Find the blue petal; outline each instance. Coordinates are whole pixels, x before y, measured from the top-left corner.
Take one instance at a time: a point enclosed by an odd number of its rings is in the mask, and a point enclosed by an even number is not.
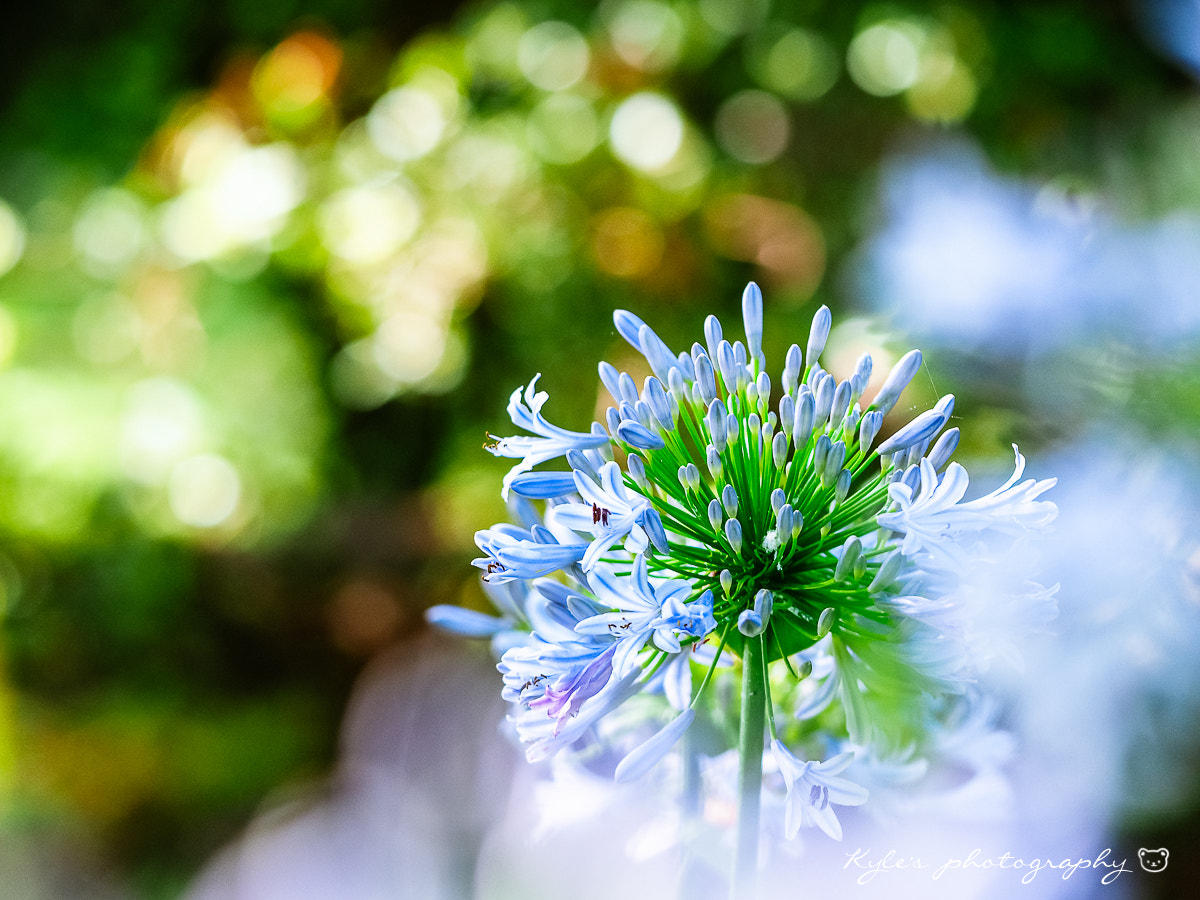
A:
[[[575,492],[575,484],[572,472],[527,472],[514,477],[509,484],[512,493],[531,499],[549,499],[561,497]]]
[[[636,421],[627,419],[621,422],[617,429],[617,435],[621,440],[638,449],[655,450],[665,447],[665,441]]]
[[[688,709],[648,740],[635,749],[618,764],[614,778],[619,782],[628,782],[640,778],[658,763],[680,738],[695,718],[695,709]]]
[[[511,623],[504,619],[461,607],[446,605],[437,605],[428,609],[425,614],[427,622],[440,629],[462,636],[472,638],[484,638],[491,637],[509,627]]]

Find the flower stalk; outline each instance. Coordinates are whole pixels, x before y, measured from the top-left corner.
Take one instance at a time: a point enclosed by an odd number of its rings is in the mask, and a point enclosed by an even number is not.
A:
[[[741,716],[738,742],[739,764],[736,844],[732,883],[731,900],[757,900],[758,866],[765,720],[767,699],[766,692],[763,640],[761,634],[745,639],[742,660]]]

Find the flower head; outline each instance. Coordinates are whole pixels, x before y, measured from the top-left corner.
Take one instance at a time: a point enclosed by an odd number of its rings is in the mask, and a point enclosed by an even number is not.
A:
[[[752,284],[742,297],[746,342],[728,340],[715,316],[704,324],[704,341],[676,356],[642,319],[621,310],[613,317],[618,330],[654,371],[639,390],[632,377],[603,362],[599,374],[616,403],[585,432],[550,425],[540,414],[547,396],[529,385],[508,404],[514,424],[535,436],[496,439],[491,452],[522,459],[505,478],[504,488],[524,499],[522,527],[498,525],[477,535],[486,582],[527,585],[524,604],[507,599],[508,646],[500,665],[516,731],[537,759],[588,738],[605,740],[608,715],[637,693],[664,692],[678,715],[630,754],[616,772],[623,779],[638,777],[673,747],[698,717],[728,721],[711,685],[729,672],[734,655],[764,671],[772,752],[787,789],[787,832],[812,823],[836,839],[842,831],[833,807],[863,804],[867,791],[841,775],[861,747],[863,759],[905,759],[906,771],[924,771],[920,754],[937,752],[936,730],[983,663],[1012,643],[992,652],[975,626],[991,607],[1036,626],[1053,613],[1053,591],[1023,578],[984,584],[967,576],[984,555],[1002,569],[1007,551],[1054,518],[1055,505],[1039,498],[1054,480],[1021,480],[1024,458],[1003,487],[977,500],[966,500],[967,470],[951,460],[959,429],[946,429],[955,403],[949,395],[880,441],[883,421],[922,364],[917,350],[900,359],[871,403],[862,403],[873,365],[866,355],[842,381],[819,363],[833,320],[827,307],[817,310],[803,351],[794,343],[774,384],[762,350],[763,297]],[[488,632],[499,624],[434,612],[434,619],[473,633]],[[800,758],[825,756],[830,745],[843,750],[821,763]],[[560,468],[536,468],[558,459]]]

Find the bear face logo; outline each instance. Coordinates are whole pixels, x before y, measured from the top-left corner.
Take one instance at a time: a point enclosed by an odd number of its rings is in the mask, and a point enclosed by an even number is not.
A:
[[[1151,850],[1144,848],[1140,848],[1138,854],[1139,860],[1143,869],[1148,872],[1156,873],[1163,871],[1167,866],[1169,851],[1164,848],[1156,850]]]

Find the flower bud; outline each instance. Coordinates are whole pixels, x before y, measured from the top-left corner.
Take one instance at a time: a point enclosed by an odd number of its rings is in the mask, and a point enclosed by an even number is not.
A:
[[[901,358],[893,367],[879,392],[871,403],[870,408],[876,409],[885,415],[893,408],[903,391],[911,381],[921,366],[922,356],[920,350],[912,350]]]
[[[883,561],[868,587],[869,592],[874,593],[886,589],[892,584],[899,573],[905,559],[898,549],[891,552]]]
[[[706,417],[706,424],[714,446],[719,453],[724,451],[728,438],[727,432],[728,414],[724,404],[720,399],[716,399],[709,405]]]
[[[772,444],[770,444],[770,456],[774,462],[776,469],[782,469],[787,461],[787,434],[780,432],[772,439]]]
[[[708,520],[714,532],[720,533],[724,517],[722,507],[718,500],[714,499],[709,502],[707,510]]]
[[[935,470],[940,470],[948,462],[958,445],[960,436],[959,428],[953,428],[943,433],[929,453],[928,458]]]
[[[831,312],[827,306],[822,305],[815,314],[813,318],[805,356],[810,366],[815,365],[825,346],[831,328],[832,320]]]
[[[745,637],[756,637],[762,634],[765,629],[765,624],[759,615],[750,609],[741,611],[738,618],[738,629]]]
[[[763,301],[761,291],[755,282],[750,282],[743,291],[742,302],[743,319],[749,350],[750,358],[761,361],[762,355],[763,314]]]
[[[802,354],[798,345],[792,344],[787,352],[782,377],[782,388],[785,395],[793,395],[802,372]]]
[[[725,522],[724,529],[725,536],[735,554],[740,554],[742,546],[742,531],[739,520],[735,518],[730,518]]]
[[[851,400],[851,385],[849,381],[844,381],[837,385],[833,395],[829,419],[830,425],[837,426],[842,420],[848,411]]]
[[[732,484],[726,484],[722,490],[721,501],[727,514],[731,517],[736,516],[738,509],[738,499],[736,491]]]
[[[792,434],[792,442],[798,454],[805,447],[813,431],[815,420],[815,401],[811,392],[802,392],[798,400]]]
[[[827,607],[822,612],[818,620],[817,633],[818,640],[823,638],[831,632],[836,616],[836,610],[832,607]]]
[[[621,399],[619,383],[620,374],[616,368],[606,361],[601,361],[598,366],[599,374],[600,378],[606,389],[617,403]]]
[[[708,469],[713,479],[718,481],[721,477],[723,472],[723,465],[721,457],[717,450],[713,445],[709,444],[706,448],[706,460]]]
[[[834,572],[834,578],[838,581],[845,581],[847,577],[853,570],[860,557],[862,548],[861,541],[857,536],[851,536],[844,544]]]
[[[709,357],[713,360],[718,360],[718,348],[721,344],[723,339],[722,330],[719,320],[714,315],[709,315],[706,319],[704,325],[704,331]]]

